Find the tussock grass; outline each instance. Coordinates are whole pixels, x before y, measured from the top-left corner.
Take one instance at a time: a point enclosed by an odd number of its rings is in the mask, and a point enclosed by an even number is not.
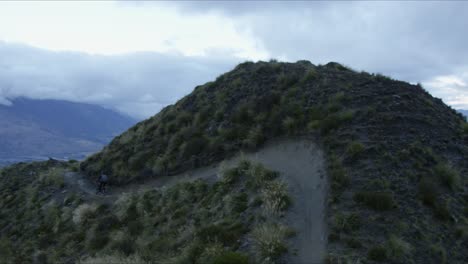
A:
[[[346,150],[347,155],[352,159],[354,159],[358,157],[364,150],[365,148],[363,144],[359,142],[355,141],[353,141],[349,143]]]
[[[356,202],[361,203],[372,209],[380,211],[389,210],[393,208],[395,204],[395,202],[393,198],[393,194],[390,192],[379,192],[365,191],[362,191],[355,193],[353,198]]]
[[[288,194],[287,185],[285,182],[279,181],[273,181],[266,183],[262,192],[262,196],[263,206],[266,212],[273,215],[278,214],[282,212],[288,208],[291,202],[291,200]]]
[[[281,225],[271,224],[264,224],[255,228],[252,233],[252,238],[253,240],[255,253],[259,262],[264,263],[272,263],[280,256],[287,251],[287,246],[285,240],[290,232],[287,228]]]
[[[459,173],[452,167],[447,164],[443,163],[439,163],[434,169],[434,173],[439,177],[444,184],[452,190],[454,190],[459,187],[461,179]]]
[[[267,183],[268,182],[274,179],[277,175],[278,174],[274,172],[267,169],[260,163],[254,163],[247,169],[246,173],[249,177],[249,182],[256,188],[260,188],[264,187]]]
[[[74,223],[78,225],[86,223],[88,220],[94,217],[96,212],[97,206],[94,204],[80,204],[73,212],[73,214],[72,219]]]
[[[391,234],[387,242],[387,246],[389,255],[392,259],[399,260],[410,253],[412,249],[412,246],[401,238]]]
[[[64,173],[65,173],[64,169],[60,168],[51,168],[51,169],[47,171],[40,174],[39,177],[39,182],[45,186],[49,186],[57,188],[63,188],[65,184],[64,181]]]
[[[100,255],[93,257],[85,257],[81,259],[76,263],[81,264],[95,264],[108,263],[129,264],[140,264],[151,263],[143,260],[139,255],[123,256],[116,253],[113,254],[115,255]]]

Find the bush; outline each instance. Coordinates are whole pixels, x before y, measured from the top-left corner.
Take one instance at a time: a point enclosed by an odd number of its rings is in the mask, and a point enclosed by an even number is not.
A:
[[[388,256],[388,253],[385,247],[381,245],[377,246],[375,246],[370,249],[368,253],[368,257],[370,260],[379,261],[379,262],[382,261],[386,260]]]
[[[348,186],[349,182],[349,178],[346,174],[345,170],[342,165],[338,158],[334,155],[332,155],[330,159],[329,169],[331,178],[332,180],[332,188],[336,190],[340,190]]]
[[[462,125],[462,130],[463,134],[468,135],[468,122],[464,122]]]
[[[335,228],[339,231],[349,232],[357,230],[360,228],[361,222],[360,216],[354,213],[346,214],[344,214],[338,213],[335,217]]]
[[[263,144],[265,140],[265,136],[263,135],[263,131],[261,127],[259,126],[250,130],[248,134],[247,133],[247,138],[243,141],[244,146],[250,149],[254,149]]]
[[[371,192],[361,191],[356,193],[355,193],[353,198],[357,202],[365,204],[366,206],[375,210],[381,211],[388,210],[392,209],[394,205],[394,202],[392,193],[388,192]]]
[[[435,216],[439,219],[445,221],[449,220],[451,217],[451,216],[450,212],[446,203],[437,203],[434,209]]]
[[[287,209],[291,202],[288,192],[286,183],[277,181],[274,181],[266,183],[265,187],[262,191],[263,205],[266,211],[271,214],[277,214]]]
[[[394,259],[398,259],[410,253],[411,249],[412,249],[410,244],[402,239],[393,235],[391,235],[387,243],[387,244],[389,251],[389,256],[393,258]]]
[[[441,179],[444,184],[452,190],[454,190],[459,186],[460,182],[460,177],[457,171],[456,171],[452,168],[446,164],[441,164],[440,162],[434,169],[434,173]]]
[[[286,117],[283,121],[282,123],[283,127],[287,134],[293,134],[295,132],[297,123],[295,119],[291,117]]]
[[[429,206],[434,206],[437,198],[438,197],[437,188],[433,180],[427,177],[423,177],[425,178],[422,178],[419,184],[419,190],[420,198],[423,202],[425,204]]]
[[[355,158],[364,151],[364,146],[362,143],[355,141],[348,143],[348,145],[346,151],[348,156],[353,159]]]
[[[82,225],[86,224],[89,220],[95,217],[96,209],[96,205],[86,204],[82,204],[76,208],[73,212],[73,222],[78,225],[78,224],[82,224]]]
[[[226,251],[214,258],[212,264],[248,264],[248,257],[242,254],[235,252],[230,251]]]
[[[445,249],[440,245],[431,245],[430,249],[433,256],[434,258],[435,256],[434,262],[443,264],[447,263],[447,254]]]
[[[48,171],[39,175],[39,181],[45,186],[51,186],[57,188],[63,188],[65,184],[64,179],[64,170],[62,169],[53,168]]]
[[[241,193],[233,196],[230,202],[231,211],[238,214],[243,212],[247,209],[248,205],[247,206],[248,201],[248,197],[246,193]]]
[[[253,245],[258,258],[260,262],[275,260],[288,250],[287,249],[285,240],[289,231],[283,226],[276,225],[272,224],[264,224],[255,228],[252,232]]]
[[[141,264],[150,263],[145,261],[138,255],[133,255],[128,257],[124,257],[119,255],[97,255],[99,256],[91,257],[85,257],[80,259],[77,263],[80,264],[86,264],[107,263],[116,263],[135,264]]]
[[[97,251],[103,248],[108,244],[109,238],[108,233],[102,232],[98,230],[94,229],[88,237],[88,239],[86,245],[87,248],[92,251]]]
[[[249,177],[249,182],[252,186],[253,187],[257,188],[264,187],[267,182],[273,179],[277,176],[277,172],[271,171],[265,168],[262,164],[258,163],[253,163],[255,164],[251,164],[246,173]]]
[[[219,169],[220,171],[222,181],[227,184],[232,184],[236,182],[239,178],[240,176],[239,169],[237,168],[226,168],[224,163],[222,163]]]
[[[116,250],[126,256],[128,256],[134,253],[135,251],[135,243],[133,239],[128,237],[121,237],[121,238],[117,240],[112,242],[111,247],[112,249]]]

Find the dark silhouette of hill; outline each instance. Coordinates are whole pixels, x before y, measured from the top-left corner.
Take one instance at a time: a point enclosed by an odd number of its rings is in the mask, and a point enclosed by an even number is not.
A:
[[[78,158],[85,153],[91,153],[97,151],[114,137],[127,129],[136,122],[131,118],[110,110],[94,105],[57,100],[37,100],[25,98],[14,99],[11,106],[0,105],[0,158],[12,161],[45,157],[55,157],[62,158],[66,156],[74,158]]]
[[[164,175],[170,175],[219,161],[241,150],[247,151],[259,148],[268,140],[280,137],[304,137],[313,139],[323,147],[326,153],[329,185],[328,202],[328,259],[331,263],[366,259],[370,262],[381,261],[404,263],[462,263],[467,257],[467,218],[468,126],[462,115],[429,94],[421,86],[395,80],[381,75],[354,71],[337,63],[316,66],[304,60],[294,63],[271,62],[246,62],[213,81],[197,87],[193,92],[149,119],[139,123],[115,139],[101,151],[81,164],[81,169],[93,178],[101,169],[109,172],[113,184],[124,184]]]

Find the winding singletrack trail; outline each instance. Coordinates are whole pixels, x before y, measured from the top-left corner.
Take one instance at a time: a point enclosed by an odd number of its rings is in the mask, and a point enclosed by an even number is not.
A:
[[[323,263],[326,250],[326,202],[327,178],[323,152],[316,144],[309,140],[304,139],[284,140],[271,141],[256,152],[245,154],[248,159],[262,163],[268,168],[279,172],[281,179],[288,183],[290,193],[293,203],[283,220],[288,226],[293,228],[298,233],[290,240],[291,250],[286,259],[287,263],[302,264],[308,264]],[[213,182],[217,179],[219,163],[211,166],[197,169],[177,175],[160,177],[153,179],[141,184],[132,184],[122,187],[111,187],[106,195],[96,195],[96,184],[91,182],[81,174],[74,172],[68,172],[64,175],[66,188],[82,194],[89,200],[99,200],[109,203],[116,200],[122,193],[168,187],[180,181],[191,181],[197,179],[203,179]],[[242,157],[238,156],[224,161],[225,165],[232,166]]]

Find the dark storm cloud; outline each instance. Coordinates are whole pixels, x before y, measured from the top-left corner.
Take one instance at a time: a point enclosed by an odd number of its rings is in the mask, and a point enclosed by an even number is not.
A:
[[[175,101],[192,90],[195,86],[211,80],[234,66],[236,61],[221,57],[188,57],[172,54],[162,54],[150,52],[113,56],[92,55],[73,52],[52,52],[23,45],[0,43],[0,98],[0,103],[7,104],[9,99],[21,96],[40,99],[50,98],[95,103],[122,111],[136,117],[146,117],[159,111],[162,107]]]

